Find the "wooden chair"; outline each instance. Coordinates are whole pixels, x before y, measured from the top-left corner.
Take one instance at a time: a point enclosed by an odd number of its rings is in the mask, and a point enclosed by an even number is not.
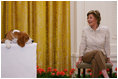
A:
[[[85,79],[85,76],[86,72],[85,74],[86,68],[91,68],[91,64],[85,63],[81,62],[83,63],[78,64],[77,69],[78,67],[78,76],[80,79],[80,73],[82,68],[83,70],[83,76]],[[112,77],[112,65],[110,63],[106,63],[106,67],[110,69],[110,75],[108,76]]]

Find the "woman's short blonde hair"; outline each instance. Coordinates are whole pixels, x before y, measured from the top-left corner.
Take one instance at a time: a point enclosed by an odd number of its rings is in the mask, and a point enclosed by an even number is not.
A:
[[[100,12],[97,10],[91,10],[87,13],[87,17],[91,14],[95,15],[93,16],[97,19],[97,23],[99,26],[101,19]]]

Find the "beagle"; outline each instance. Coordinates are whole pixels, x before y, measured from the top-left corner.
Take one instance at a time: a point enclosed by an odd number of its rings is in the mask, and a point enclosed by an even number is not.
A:
[[[2,39],[1,43],[5,43],[7,48],[11,48],[10,44],[15,43],[17,43],[19,46],[24,47],[26,45],[24,44],[29,44],[33,43],[33,41],[29,36],[29,35],[24,32],[20,32],[19,30],[13,30],[9,31],[6,35],[4,39]]]

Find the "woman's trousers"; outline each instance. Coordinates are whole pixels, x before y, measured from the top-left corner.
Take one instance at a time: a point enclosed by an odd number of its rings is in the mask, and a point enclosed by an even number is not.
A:
[[[106,69],[106,65],[105,65],[107,61],[107,57],[102,53],[104,52],[97,50],[93,50],[95,51],[88,52],[85,54],[84,55],[82,58],[83,62],[87,63],[91,63],[92,65],[92,77],[94,78],[98,78],[99,74],[100,71],[104,69]]]

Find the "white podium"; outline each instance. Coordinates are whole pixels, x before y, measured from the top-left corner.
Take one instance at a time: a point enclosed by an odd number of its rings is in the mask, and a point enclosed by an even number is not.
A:
[[[19,46],[16,44],[12,44],[10,49],[7,49],[5,44],[1,44],[1,77],[4,78],[36,78],[37,71],[36,68],[36,53],[37,43],[32,43],[34,44],[26,44],[24,48],[23,46],[23,48]]]

